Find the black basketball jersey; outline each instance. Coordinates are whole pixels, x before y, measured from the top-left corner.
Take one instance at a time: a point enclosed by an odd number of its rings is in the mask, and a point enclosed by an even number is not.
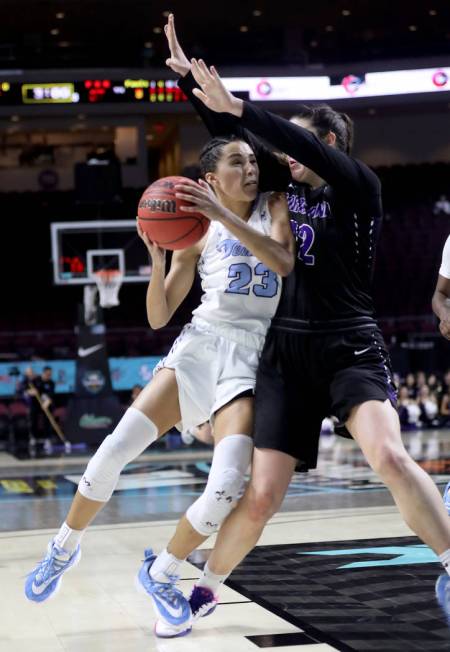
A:
[[[245,101],[243,115],[240,119],[208,110],[191,92],[196,83],[189,74],[180,83],[213,135],[235,133],[249,142],[255,152],[260,170],[260,190],[286,190],[293,233],[297,244],[295,269],[283,282],[281,300],[275,317],[272,322],[273,327],[291,330],[306,330],[329,326],[333,330],[345,329],[352,322],[371,322],[374,311],[371,289],[376,246],[382,219],[381,186],[378,177],[364,163],[325,143],[309,131]],[[262,138],[275,148],[308,167],[325,180],[325,185],[314,190],[307,186],[293,181],[289,169],[254,134]]]
[[[371,317],[374,312],[371,290],[376,244],[382,219],[381,188],[378,178],[365,164],[326,144],[309,131],[245,102],[242,126],[267,139],[271,144],[317,173],[325,181],[325,185],[313,190],[309,186],[291,181],[286,190],[292,230],[297,244],[295,271],[284,280],[281,300],[273,325],[295,328],[298,320],[302,329],[311,322],[345,321],[360,317]]]

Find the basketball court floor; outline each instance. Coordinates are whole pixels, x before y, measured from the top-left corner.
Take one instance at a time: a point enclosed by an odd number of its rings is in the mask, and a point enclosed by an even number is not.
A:
[[[0,652],[189,652],[208,650],[216,652],[251,652],[259,649],[319,652],[334,650],[399,652],[450,650],[450,633],[446,619],[435,599],[434,584],[441,571],[434,554],[417,540],[403,523],[387,491],[379,483],[351,441],[323,437],[319,468],[308,475],[296,474],[280,512],[268,524],[258,546],[235,571],[221,591],[220,604],[215,613],[196,624],[191,636],[170,640],[156,639],[153,634],[154,614],[149,598],[135,590],[134,579],[147,546],[159,551],[171,536],[177,518],[203,490],[209,466],[210,452],[186,451],[179,453],[145,455],[127,467],[114,496],[84,537],[82,563],[65,576],[58,596],[40,606],[27,602],[23,594],[23,577],[42,556],[48,541],[64,518],[87,459],[71,457],[19,462],[8,454],[0,454]],[[427,431],[404,436],[409,451],[442,487],[450,477],[450,431]],[[212,538],[182,566],[181,587],[188,593],[213,545]]]

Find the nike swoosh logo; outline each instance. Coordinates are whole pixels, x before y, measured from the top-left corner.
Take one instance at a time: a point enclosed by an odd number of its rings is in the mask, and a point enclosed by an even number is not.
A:
[[[153,597],[159,602],[165,611],[167,611],[173,618],[178,619],[182,617],[183,613],[183,611],[182,606],[179,606],[175,609],[168,604],[168,603],[161,600],[160,600],[158,595],[153,593]]]
[[[83,358],[88,356],[100,349],[105,345],[103,344],[98,344],[87,348],[79,347],[78,352],[78,356]]]
[[[35,584],[35,582],[32,583],[32,587],[33,593],[37,594],[38,595],[42,594],[46,589],[53,581],[59,577],[59,574],[56,574],[46,581],[39,585],[39,586]]]
[[[370,350],[371,347],[366,347],[368,348],[358,351],[354,351],[354,355],[358,356],[361,355],[366,352]]]

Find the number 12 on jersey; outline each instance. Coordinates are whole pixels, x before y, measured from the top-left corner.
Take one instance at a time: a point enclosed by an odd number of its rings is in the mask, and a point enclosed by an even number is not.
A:
[[[250,291],[250,284],[254,295],[261,297],[273,297],[277,294],[279,281],[277,275],[266,267],[263,263],[258,263],[253,270],[249,264],[245,263],[236,263],[229,266],[228,276],[231,280],[228,287],[224,292],[245,295],[249,295]],[[261,278],[259,283],[253,282],[253,275]]]

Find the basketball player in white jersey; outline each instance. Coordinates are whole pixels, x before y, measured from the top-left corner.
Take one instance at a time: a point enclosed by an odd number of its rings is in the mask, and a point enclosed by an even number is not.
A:
[[[187,249],[174,252],[169,273],[165,278],[165,252],[139,231],[152,256],[152,273],[147,294],[147,315],[153,329],[166,325],[191,288],[197,267],[202,282],[203,294],[200,304],[165,358],[159,363],[154,377],[126,412],[112,434],[106,437],[86,469],[65,522],[48,547],[46,556],[27,577],[25,591],[27,598],[41,603],[57,590],[63,573],[79,561],[81,536],[93,518],[112,495],[122,469],[175,424],[186,430],[213,418],[215,448],[206,490],[180,520],[175,534],[164,551],[157,557],[148,549],[138,577],[141,585],[152,598],[157,616],[156,635],[169,638],[187,633],[192,619],[215,607],[214,599],[205,601],[201,585],[194,590],[190,603],[176,587],[177,569],[189,553],[219,528],[236,503],[252,456],[253,398],[257,365],[268,327],[277,307],[281,289],[281,276],[288,275],[294,266],[293,242],[284,195],[257,194],[259,171],[253,151],[247,143],[230,137],[212,140],[203,150],[200,160],[204,181],[190,181],[177,187],[178,197],[189,202],[184,211],[199,211],[212,221],[208,232],[199,243]]]
[[[436,287],[432,300],[432,308],[439,320],[439,329],[442,335],[448,340],[450,340],[450,236],[448,236],[444,246],[441,265],[439,271]],[[445,505],[450,516],[450,482],[446,485],[443,496]]]

